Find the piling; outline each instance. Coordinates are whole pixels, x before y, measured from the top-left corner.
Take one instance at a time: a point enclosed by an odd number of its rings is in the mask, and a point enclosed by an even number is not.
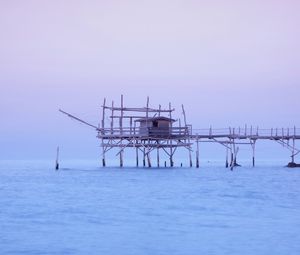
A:
[[[136,167],[139,167],[139,159],[138,148],[136,148]]]
[[[226,149],[226,161],[225,166],[227,169],[229,165],[228,160],[228,149],[229,151],[228,146],[227,144]]]
[[[56,154],[56,158],[55,169],[58,170],[59,170],[59,145],[57,148]]]
[[[159,169],[160,165],[160,159],[159,150],[159,146],[157,149],[157,166]]]
[[[197,147],[196,152],[196,168],[199,168],[199,138],[197,135],[196,142]]]
[[[143,149],[143,167],[147,166],[146,165],[146,157],[145,146]]]

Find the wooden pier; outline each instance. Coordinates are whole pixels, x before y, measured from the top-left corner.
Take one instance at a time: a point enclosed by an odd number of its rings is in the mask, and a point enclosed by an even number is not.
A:
[[[239,149],[238,145],[250,145],[252,150],[252,165],[255,166],[255,156],[256,142],[259,140],[268,140],[276,142],[286,148],[291,152],[291,161],[289,164],[290,167],[296,167],[299,165],[295,163],[295,156],[299,154],[300,150],[296,148],[296,140],[300,140],[300,130],[295,127],[291,128],[272,129],[259,129],[258,127],[254,128],[252,126],[248,127],[246,124],[244,128],[232,128],[230,127],[226,129],[215,129],[211,128],[207,129],[196,129],[191,131],[190,139],[195,140],[198,145],[201,142],[211,142],[220,144],[226,148],[226,167],[230,166],[231,170],[234,166],[237,166],[237,156]],[[230,163],[229,161],[229,157],[228,153],[230,153]]]
[[[284,129],[261,129],[246,125],[242,128],[213,129],[211,126],[209,129],[193,129],[191,125],[187,124],[187,120],[185,110],[182,104],[181,118],[174,119],[174,110],[169,102],[168,108],[162,108],[160,104],[156,109],[149,106],[149,96],[144,107],[136,108],[124,106],[124,98],[121,94],[120,105],[116,106],[113,100],[109,106],[104,98],[102,108],[102,115],[101,124],[97,126],[89,123],[62,110],[59,111],[80,122],[93,128],[97,131],[97,137],[101,142],[102,151],[101,155],[103,168],[107,165],[106,158],[106,154],[113,149],[117,149],[116,157],[119,156],[120,167],[124,166],[124,152],[126,148],[135,150],[137,168],[140,163],[139,155],[142,154],[143,166],[153,167],[150,155],[156,152],[156,159],[157,167],[161,167],[160,158],[160,153],[163,152],[169,159],[169,166],[173,168],[175,152],[178,148],[182,148],[186,149],[188,157],[188,166],[193,167],[192,155],[195,151],[195,165],[198,169],[200,165],[199,155],[200,157],[199,149],[200,143],[216,143],[222,145],[226,150],[226,159],[225,166],[232,170],[237,165],[237,157],[240,145],[250,145],[252,150],[252,165],[255,166],[255,158],[256,142],[259,140],[270,140],[278,143],[288,149],[291,153],[291,158],[290,167],[295,167],[300,166],[295,163],[295,156],[299,154],[300,150],[296,148],[296,140],[300,140],[300,130],[295,127]],[[164,166],[168,165],[165,161]]]

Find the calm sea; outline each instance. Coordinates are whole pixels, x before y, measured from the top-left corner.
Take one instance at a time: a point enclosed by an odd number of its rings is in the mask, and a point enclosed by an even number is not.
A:
[[[263,164],[255,168],[247,167],[236,168],[233,172],[224,168],[222,164],[207,164],[198,169],[192,168],[118,168],[108,167],[104,169],[97,166],[97,162],[87,161],[73,161],[63,162],[59,171],[54,170],[52,161],[0,161],[0,254],[147,254],[151,255],[160,254],[265,254],[300,254],[300,169],[291,169]]]

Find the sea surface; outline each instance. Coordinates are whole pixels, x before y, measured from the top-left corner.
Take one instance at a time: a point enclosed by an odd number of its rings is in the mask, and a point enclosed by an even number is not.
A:
[[[155,168],[113,167],[101,168],[96,161],[74,161],[62,162],[60,171],[55,171],[53,161],[0,161],[0,254],[145,254],[153,255],[158,254],[198,254],[256,254],[274,254],[296,255],[300,254],[300,169],[289,169],[278,165],[262,164],[254,168],[247,166],[236,168],[232,172],[219,163],[207,163],[198,169],[181,167],[169,168]]]

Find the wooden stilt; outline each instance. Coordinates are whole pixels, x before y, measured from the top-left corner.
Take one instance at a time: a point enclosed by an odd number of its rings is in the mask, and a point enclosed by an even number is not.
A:
[[[256,141],[254,139],[251,143],[252,149],[252,166],[255,167],[255,145]]]
[[[187,140],[190,145],[190,138],[189,129],[187,125],[186,115],[183,103],[182,105],[182,110],[184,118],[184,123],[186,130],[186,134],[188,138]],[[192,150],[191,145],[188,146],[189,156],[189,164],[191,168],[193,164],[192,161]]]
[[[104,98],[104,100],[102,110],[103,110],[102,113],[102,129],[101,133],[104,134],[105,122],[105,110],[106,102],[106,98]],[[104,140],[102,137],[102,167],[105,167],[106,166],[105,157],[105,152],[106,154]]]
[[[228,145],[227,143],[226,150],[226,160],[225,167],[228,168],[229,164],[228,160],[228,156],[229,148],[228,150]]]
[[[199,139],[197,135],[196,142],[197,146],[196,155],[196,168],[199,168]]]
[[[143,149],[143,167],[147,166],[146,165],[146,155],[145,146]]]
[[[123,165],[123,151],[121,151],[120,154],[120,166],[122,169]]]
[[[233,170],[234,164],[234,158],[235,148],[234,141],[232,138],[231,145],[231,156],[230,169]]]
[[[111,124],[110,122],[111,130],[111,134],[113,134],[114,120],[114,101],[112,101],[111,112]]]
[[[120,140],[121,149],[122,149],[123,137],[122,139],[123,133],[123,118],[124,108],[123,99],[123,95],[121,95],[121,113],[120,122],[120,126],[121,142]],[[124,151],[122,150],[121,150],[120,155],[120,166],[122,169],[123,165],[123,155]]]
[[[233,138],[231,127],[229,127],[229,132],[230,148],[230,157],[231,155],[230,160],[230,169],[233,170],[234,161],[234,157],[233,150],[234,149],[233,146],[233,141],[232,136]],[[252,131],[252,126],[251,129]]]
[[[174,162],[173,161],[173,150],[171,146],[170,148],[170,159],[169,157],[170,163],[170,167],[173,167]]]
[[[151,162],[150,154],[150,150],[148,149],[147,155],[148,167],[151,168],[152,167]]]
[[[170,144],[170,165],[172,168],[174,164],[173,159],[173,148],[172,143],[172,139],[171,137],[169,138]],[[169,116],[171,120],[172,118],[171,103],[169,103],[169,111],[170,109]],[[172,131],[172,127],[173,123],[171,121],[170,126],[170,127]],[[172,136],[172,133],[169,135]]]
[[[234,158],[233,153],[231,148],[231,156],[230,167],[233,168]]]
[[[295,161],[295,158],[294,160],[295,156],[295,141],[296,131],[296,127],[294,127],[294,133],[292,143],[292,154],[291,159],[292,157],[292,162],[294,165]]]
[[[158,143],[157,147],[158,145],[157,150],[157,166],[159,169],[160,165],[160,161],[159,148],[159,141]]]
[[[105,155],[104,157],[104,155],[106,154],[103,154],[102,162],[102,166],[105,167],[106,167]],[[104,151],[103,153],[105,153]]]
[[[59,145],[57,148],[56,154],[56,158],[55,169],[58,170],[59,170]]]
[[[139,159],[138,148],[136,148],[136,167],[139,167]]]

